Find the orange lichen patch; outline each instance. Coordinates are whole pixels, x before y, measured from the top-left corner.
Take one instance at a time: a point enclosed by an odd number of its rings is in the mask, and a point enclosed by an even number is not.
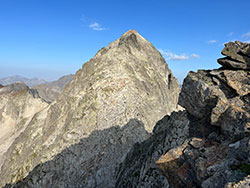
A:
[[[177,147],[179,148],[174,148],[170,150],[164,155],[159,158],[156,162],[158,164],[169,162],[177,159],[182,155],[182,149],[184,148],[180,147]]]
[[[167,176],[169,175],[167,174],[165,173],[170,171],[173,172],[178,168],[179,168],[179,163],[181,159],[182,161],[182,152],[183,148],[181,145],[180,147],[174,148],[170,150],[165,154],[160,157],[156,162],[156,165],[159,170],[160,171]]]

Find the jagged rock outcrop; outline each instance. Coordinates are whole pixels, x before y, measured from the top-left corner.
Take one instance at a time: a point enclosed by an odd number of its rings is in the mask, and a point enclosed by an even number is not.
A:
[[[179,99],[179,104],[185,108],[186,112],[176,112],[158,122],[155,128],[156,132],[148,139],[142,143],[134,145],[133,149],[128,154],[117,172],[117,187],[167,187],[166,181],[168,180],[170,187],[179,188],[189,188],[200,187],[204,188],[239,187],[249,187],[250,162],[249,151],[250,153],[250,87],[250,71],[244,67],[235,67],[223,65],[223,68],[212,70],[200,70],[197,72],[190,72],[184,81]],[[247,60],[243,63],[247,66],[250,62],[246,59],[244,54],[248,54],[249,44],[244,44],[239,42],[231,43],[225,45],[223,51],[235,51],[234,45],[242,44],[244,47],[244,53],[237,53],[238,59],[233,55],[229,56],[238,64],[239,58]],[[156,168],[167,178],[162,178]]]
[[[4,159],[4,155],[5,153],[14,141],[26,127],[31,120],[34,115],[41,110],[47,107],[49,105],[45,101],[40,98],[36,90],[30,88],[22,83],[17,83],[5,86],[0,86],[0,130],[1,128],[0,135],[0,170]]]
[[[36,114],[23,132],[13,143],[7,153],[0,176],[0,187],[8,183],[10,187],[52,187],[56,186],[61,187],[112,187],[115,183],[115,169],[124,158],[130,147],[136,142],[141,142],[148,138],[156,121],[177,108],[177,101],[180,88],[176,79],[171,72],[160,53],[146,40],[135,31],[130,30],[108,46],[103,48],[75,74],[74,78],[65,88],[63,92],[49,107]]]
[[[36,85],[32,88],[35,88],[38,92],[40,96],[41,97],[47,101],[49,102],[53,102],[57,97],[64,89],[67,84],[72,81],[73,77],[73,75],[71,74],[69,75],[68,75],[61,77],[57,80],[52,82]]]
[[[230,56],[230,60],[238,64],[239,61],[246,66],[232,66],[231,62],[224,63],[222,69],[214,70],[201,70],[196,73],[191,71],[184,81],[179,102],[187,111],[190,117],[199,121],[199,129],[194,129],[190,134],[185,143],[170,150],[157,161],[157,165],[161,171],[168,177],[169,183],[174,187],[193,187],[212,188],[231,187],[248,175],[249,171],[250,134],[250,73],[247,67],[250,62],[245,56],[249,51],[249,44],[237,42],[226,44],[222,52],[224,54]],[[191,133],[200,131],[200,137],[191,135]],[[233,68],[233,70],[227,70],[226,68]],[[174,151],[181,151],[177,153],[173,154]],[[190,130],[192,129],[190,122]]]
[[[222,65],[223,67],[232,69],[241,69],[250,70],[250,47],[249,43],[245,43],[238,41],[234,41],[236,42],[230,42],[225,44],[225,48],[222,50],[222,54],[226,56],[226,57],[218,59],[218,63]]]

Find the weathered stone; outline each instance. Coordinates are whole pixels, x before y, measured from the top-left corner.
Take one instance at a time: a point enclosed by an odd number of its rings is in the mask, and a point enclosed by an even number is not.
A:
[[[222,67],[229,69],[248,69],[248,65],[240,61],[234,60],[232,60],[232,59],[228,57],[223,57],[225,58],[220,58],[216,61],[221,65],[222,65]]]
[[[190,122],[189,125],[189,135],[185,141],[190,140],[187,145],[180,145],[171,149],[158,160],[158,168],[167,178],[171,187],[192,187],[215,188],[239,186],[240,187],[248,185],[248,178],[243,179],[250,172],[249,157],[250,149],[249,145],[250,125],[250,79],[249,70],[236,70],[243,67],[230,66],[226,65],[223,69],[211,70],[206,71],[201,70],[196,73],[190,72],[184,81],[180,95],[179,102],[187,111]],[[245,66],[249,66],[247,57],[249,57],[249,45],[236,42],[229,45],[223,50],[223,54],[231,57],[226,57],[238,66],[240,61]],[[235,70],[227,70],[224,68],[230,68]],[[191,138],[195,135],[200,138]],[[201,135],[196,133],[202,132]]]
[[[197,73],[191,72],[188,75],[185,79],[183,84],[179,102],[191,115],[200,119],[209,119],[211,124],[221,127],[222,132],[229,137],[234,138],[238,137],[242,138],[244,134],[249,132],[250,112],[248,97],[250,90],[250,78],[249,71],[237,70],[239,71],[231,70],[215,70],[211,71],[198,71]]]
[[[214,85],[214,82],[212,78],[209,73],[211,71],[202,71],[202,70],[197,73],[193,72],[189,72],[188,76],[184,79],[184,84],[183,84],[179,99],[179,104],[183,106],[191,115],[200,119],[204,119],[210,113],[212,108],[216,106],[219,97],[220,98],[225,98],[224,93],[220,90],[218,86]]]
[[[245,43],[238,41],[234,41],[236,42],[232,42],[226,43],[224,49],[222,50],[222,54],[228,57],[220,59],[218,61],[219,65],[220,63],[223,67],[227,68],[238,69],[250,69],[250,45],[249,43]]]

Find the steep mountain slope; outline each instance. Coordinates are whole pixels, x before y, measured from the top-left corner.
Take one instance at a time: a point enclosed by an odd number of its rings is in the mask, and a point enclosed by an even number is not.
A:
[[[119,188],[131,187],[129,188],[148,187],[168,187],[167,179],[171,187],[178,188],[218,188],[249,187],[250,177],[250,159],[249,155],[250,151],[250,80],[249,60],[250,54],[250,44],[237,41],[226,44],[222,52],[226,57],[217,61],[224,66],[219,69],[211,70],[200,70],[197,72],[190,72],[185,79],[180,94],[179,103],[187,110],[182,112],[175,112],[159,121],[154,129],[154,133],[151,137],[140,144],[134,145],[117,171],[117,178],[116,187]],[[159,174],[159,170],[167,178],[165,179]]]
[[[103,48],[75,74],[74,78],[66,87],[63,92],[49,108],[42,111],[34,117],[25,130],[15,141],[7,152],[0,176],[0,186],[10,183],[14,185],[20,181],[16,186],[22,187],[26,186],[31,187],[113,187],[115,182],[115,170],[131,146],[136,142],[141,142],[148,137],[156,121],[177,108],[177,101],[180,88],[176,79],[172,74],[160,53],[146,40],[135,31],[130,30],[108,46]],[[29,174],[28,178],[23,179]]]
[[[53,102],[56,98],[63,90],[68,83],[72,81],[73,77],[73,75],[71,74],[69,75],[68,75],[61,77],[57,80],[52,82],[36,85],[32,88],[35,88],[38,92],[40,96],[41,97],[47,101],[49,102]]]
[[[41,79],[35,78],[31,78],[33,79],[26,78],[18,75],[14,75],[16,76],[12,76],[3,78],[0,79],[0,84],[5,85],[13,84],[14,83],[18,82],[22,82],[29,86],[30,87],[32,87],[36,85],[41,84],[47,83],[47,81]]]
[[[29,87],[22,83],[16,83],[14,84],[8,85],[4,87],[0,87],[0,130],[1,128],[0,135],[0,168],[3,161],[3,155],[14,141],[26,127],[31,120],[34,115],[35,114],[49,105],[40,98],[36,90],[27,88]]]

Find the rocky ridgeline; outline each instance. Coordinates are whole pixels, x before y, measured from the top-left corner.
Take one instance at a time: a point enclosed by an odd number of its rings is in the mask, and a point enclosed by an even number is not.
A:
[[[61,94],[67,84],[72,81],[74,75],[70,74],[59,78],[58,80],[46,83],[44,83],[33,86],[33,88],[37,90],[41,98],[42,98],[51,103],[51,102],[55,101],[57,97]]]
[[[48,108],[42,110],[34,116],[20,135],[13,143],[4,155],[4,161],[0,175],[0,186],[15,187],[76,187],[93,188],[114,187],[116,180],[115,176],[117,167],[124,159],[129,150],[136,142],[140,143],[149,137],[156,122],[165,115],[177,109],[177,104],[180,88],[178,82],[171,72],[161,54],[155,49],[153,45],[135,31],[130,30],[108,46],[103,48],[75,74],[73,80],[66,86],[64,90]]]
[[[197,72],[190,72],[184,81],[178,103],[187,109],[182,112],[175,112],[159,121],[154,129],[154,134],[148,139],[140,144],[136,144],[129,153],[117,172],[117,188],[135,187],[168,187],[168,183],[175,188],[189,188],[200,187],[204,188],[239,187],[249,187],[250,179],[248,175],[250,172],[250,158],[249,156],[250,148],[250,70],[249,65],[250,49],[250,44],[237,42],[227,44],[221,53],[228,56],[217,61],[224,66],[215,70],[200,70]],[[164,179],[157,170],[167,177]]]
[[[4,159],[3,155],[8,149],[14,141],[21,133],[26,127],[31,120],[34,115],[41,110],[47,107],[49,105],[44,100],[40,98],[37,91],[33,89],[31,89],[23,83],[16,83],[5,86],[0,85],[0,129],[1,127],[0,136],[0,170]],[[1,169],[0,172],[1,174]]]

